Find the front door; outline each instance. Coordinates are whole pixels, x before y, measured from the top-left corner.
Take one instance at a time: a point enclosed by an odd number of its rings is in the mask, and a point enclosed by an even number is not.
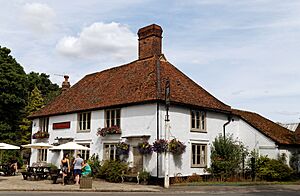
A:
[[[139,153],[138,149],[137,147],[133,147],[133,163],[134,167],[136,170],[136,172],[144,170],[143,169],[143,155]]]

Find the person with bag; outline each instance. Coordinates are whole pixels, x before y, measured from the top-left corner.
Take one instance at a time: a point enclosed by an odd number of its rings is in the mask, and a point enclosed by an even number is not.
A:
[[[70,165],[68,153],[67,155],[66,153],[61,161],[62,177],[62,184],[65,185],[65,178],[70,172]]]

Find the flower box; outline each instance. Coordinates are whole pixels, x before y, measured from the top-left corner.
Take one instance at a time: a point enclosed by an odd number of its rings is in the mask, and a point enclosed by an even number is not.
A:
[[[49,138],[49,133],[48,132],[40,131],[39,131],[35,133],[32,135],[33,140],[34,139],[38,139]]]
[[[104,137],[109,134],[121,134],[121,129],[117,126],[111,126],[113,127],[98,128],[97,135],[99,135],[103,137]]]

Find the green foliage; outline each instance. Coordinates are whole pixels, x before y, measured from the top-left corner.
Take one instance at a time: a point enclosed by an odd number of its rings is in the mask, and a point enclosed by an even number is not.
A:
[[[229,135],[224,139],[222,135],[217,136],[213,142],[213,144],[211,150],[211,168],[208,170],[216,177],[220,177],[226,180],[228,178],[236,174],[240,171],[241,164],[244,158],[247,154],[247,152],[245,148],[241,142],[234,141],[234,140],[231,135]]]
[[[100,177],[100,172],[101,164],[100,166],[99,156],[95,154],[93,154],[88,161],[87,161],[90,166],[92,171],[91,174],[94,177]]]
[[[148,180],[150,177],[150,173],[146,171],[142,171],[140,172],[139,173],[139,179],[142,181],[148,181]]]
[[[122,180],[122,174],[127,171],[128,171],[128,164],[120,161],[118,160],[106,160],[102,166],[101,166],[99,174],[101,175],[99,176],[105,179],[110,182],[121,182]]]
[[[26,144],[30,143],[31,127],[31,121],[26,117],[39,109],[46,103],[52,99],[60,93],[58,85],[54,84],[49,80],[49,76],[43,73],[42,74],[31,72],[27,76],[23,68],[10,54],[11,51],[7,48],[0,46],[0,118],[0,141],[16,145]],[[5,151],[3,156],[15,156]]]
[[[291,167],[296,173],[300,173],[300,169],[298,165],[300,162],[300,153],[298,152],[293,152],[291,157],[290,159],[290,163],[289,163]]]
[[[16,61],[10,54],[10,50],[4,47],[0,47],[0,117],[1,115],[0,124],[0,141],[10,143],[17,144],[21,136],[21,133],[18,126],[24,114],[24,108],[26,104],[26,100],[27,78],[22,66],[16,62]]]
[[[39,89],[40,93],[46,104],[50,102],[54,98],[60,94],[60,90],[58,85],[51,82],[48,75],[44,73],[39,74],[39,73],[34,72],[30,72],[27,76],[28,80],[28,92],[32,92],[35,88]]]
[[[27,117],[44,106],[44,100],[39,89],[35,86],[33,90],[32,90],[28,99],[27,104],[25,108],[25,112],[26,116],[25,115],[21,123],[19,127],[22,132],[21,143],[29,143],[30,141],[31,132],[32,126],[31,128],[32,123]]]
[[[277,159],[279,160],[273,159],[271,159],[266,156],[260,156],[256,161],[256,176],[262,180],[273,181],[277,181],[288,180],[290,179],[293,172],[291,168],[287,165],[286,164],[282,158]]]

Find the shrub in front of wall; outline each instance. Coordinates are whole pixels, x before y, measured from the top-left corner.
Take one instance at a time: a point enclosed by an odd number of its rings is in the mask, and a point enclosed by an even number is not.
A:
[[[118,160],[106,160],[101,167],[99,173],[100,177],[104,178],[105,179],[110,182],[121,182],[122,180],[122,176],[124,172],[128,171],[128,164],[120,161]]]
[[[271,159],[265,156],[260,156],[256,161],[256,175],[259,179],[263,180],[272,181],[279,181],[290,180],[292,176],[293,172],[291,168],[280,159],[279,160],[273,159]]]

